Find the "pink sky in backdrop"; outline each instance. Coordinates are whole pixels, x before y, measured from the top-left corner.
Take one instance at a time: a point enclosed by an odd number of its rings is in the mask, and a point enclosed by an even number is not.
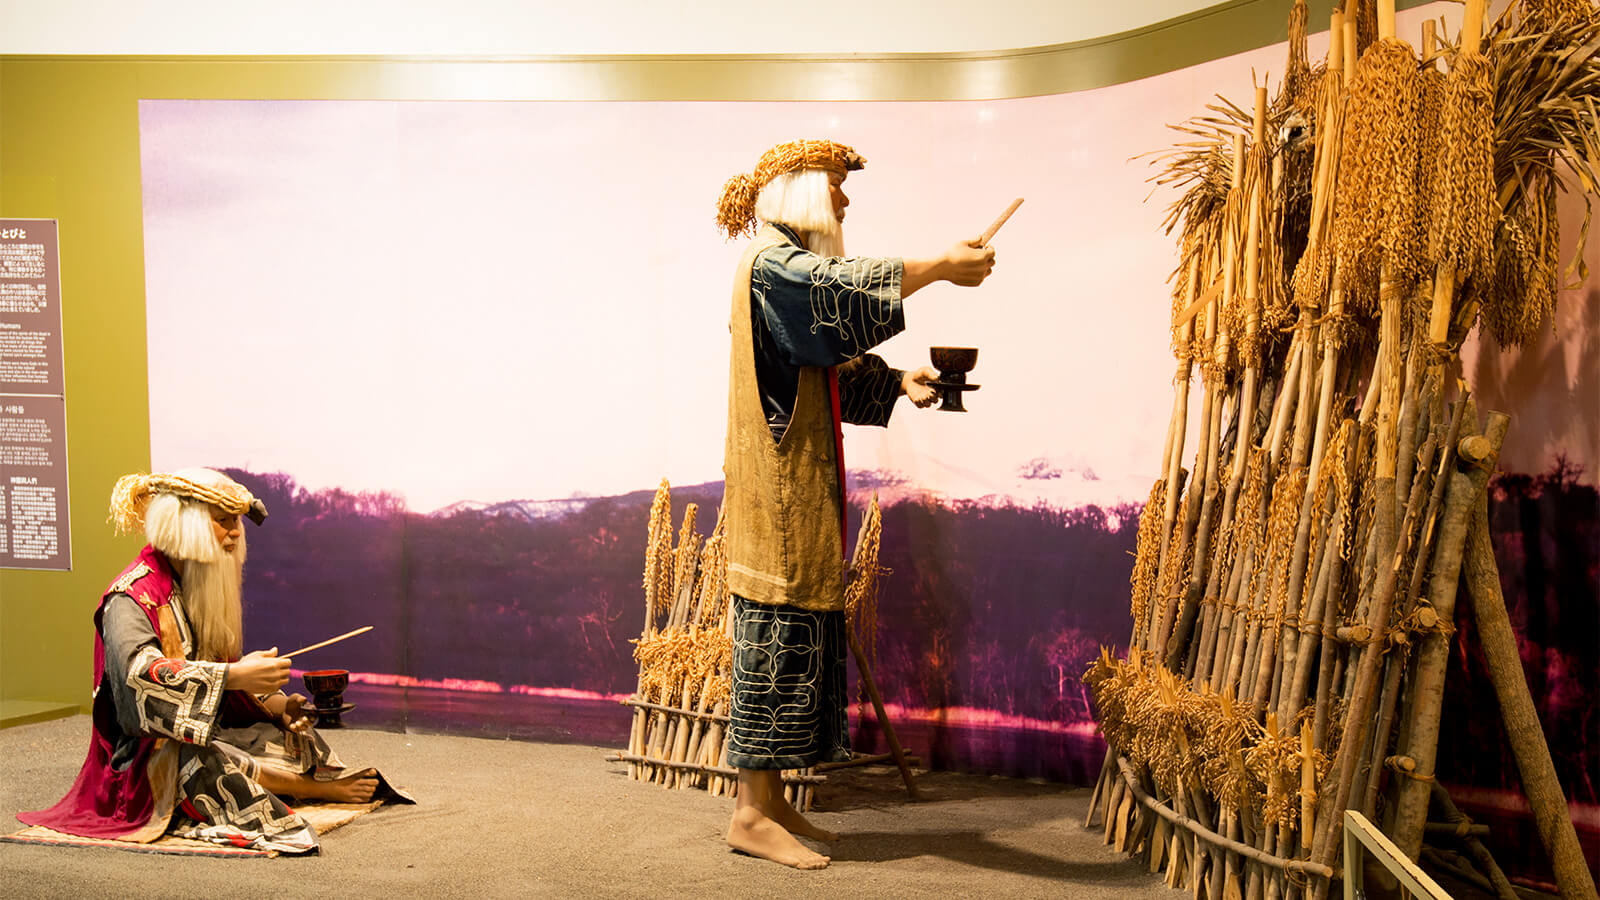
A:
[[[420,512],[452,503],[597,495],[719,479],[725,413],[729,284],[743,242],[723,242],[712,220],[720,185],[779,140],[827,136],[856,146],[870,164],[848,180],[847,244],[853,254],[927,256],[980,231],[1017,195],[1027,201],[995,241],[995,275],[978,290],[935,285],[907,300],[907,330],[877,350],[894,366],[924,365],[931,343],[980,347],[966,416],[900,407],[889,430],[846,429],[850,468],[896,470],[921,487],[955,497],[1003,496],[1060,503],[1142,501],[1155,475],[1171,404],[1168,285],[1176,243],[1158,227],[1172,194],[1150,191],[1151,166],[1132,157],[1174,142],[1166,126],[1200,113],[1215,93],[1247,106],[1253,69],[1277,83],[1285,55],[1280,45],[1151,79],[1089,92],[993,102],[906,103],[142,101],[141,120],[153,466],[158,470],[198,463],[287,472],[305,487],[394,491]],[[196,377],[191,356],[172,347],[215,347],[220,336],[238,361],[230,378]],[[1018,469],[1041,456],[1063,472],[1057,480],[1021,480]],[[195,403],[206,409],[204,430],[187,424]]]

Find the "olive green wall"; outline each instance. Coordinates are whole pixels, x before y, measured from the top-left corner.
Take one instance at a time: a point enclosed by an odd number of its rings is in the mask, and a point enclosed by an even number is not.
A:
[[[1284,40],[1288,0],[1238,0],[1137,31],[1075,44],[993,53],[808,56],[554,57],[498,59],[0,56],[0,217],[59,219],[73,570],[67,574],[0,569],[0,726],[87,706],[92,642],[88,615],[100,590],[141,545],[135,537],[113,538],[106,523],[106,499],[117,476],[150,466],[137,101],[141,99],[632,100],[921,100],[994,99],[1078,91],[1146,77]],[[1311,3],[1312,31],[1326,30],[1329,4]]]

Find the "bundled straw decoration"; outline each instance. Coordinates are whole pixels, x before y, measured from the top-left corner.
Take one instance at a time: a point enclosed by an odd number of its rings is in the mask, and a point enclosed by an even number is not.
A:
[[[1452,266],[1460,277],[1479,277],[1492,272],[1492,245],[1496,221],[1495,208],[1492,62],[1480,53],[1458,53],[1446,79],[1438,113],[1438,135],[1441,147],[1449,150],[1436,156],[1441,165],[1424,167],[1435,172],[1432,190],[1433,205],[1429,217],[1429,257],[1435,264]]]
[[[725,760],[725,738],[730,698],[731,647],[730,596],[727,589],[723,526],[720,516],[711,535],[704,539],[696,530],[698,506],[686,504],[674,547],[669,483],[663,479],[653,500],[649,519],[643,582],[646,612],[642,636],[636,641],[634,655],[640,666],[637,691],[627,702],[636,709],[628,749],[612,758],[628,762],[631,777],[677,788],[703,787],[715,794],[733,792],[736,773]],[[804,779],[791,779],[788,787],[792,803],[805,787]]]
[[[1600,95],[1600,11],[1584,0],[1547,0],[1515,7],[1500,18],[1486,36],[1487,53],[1494,64],[1494,177],[1497,205],[1503,212],[1494,232],[1494,276],[1466,286],[1467,302],[1452,324],[1463,332],[1480,307],[1487,329],[1503,344],[1518,345],[1535,333],[1553,310],[1556,290],[1562,277],[1580,281],[1588,275],[1581,254],[1588,233],[1593,197],[1600,193],[1600,128],[1596,124]],[[1586,213],[1574,242],[1573,259],[1563,266],[1557,254],[1555,192],[1568,190],[1561,173],[1570,169],[1583,193]]]
[[[1521,195],[1520,201],[1498,221],[1494,237],[1494,270],[1472,283],[1474,298],[1486,329],[1504,346],[1518,346],[1530,339],[1553,314],[1559,282],[1558,268],[1559,236],[1555,207],[1557,184],[1554,178],[1541,178],[1539,188]]]
[[[1276,99],[1259,88],[1252,113],[1222,97],[1186,124],[1154,182],[1181,191],[1163,226],[1179,239],[1169,340],[1177,360],[1173,412],[1156,479],[1141,517],[1129,596],[1134,629],[1125,658],[1104,651],[1087,674],[1109,749],[1089,818],[1102,817],[1108,842],[1166,868],[1168,883],[1210,898],[1326,898],[1337,876],[1345,810],[1364,814],[1413,859],[1421,857],[1430,796],[1444,793],[1435,782],[1439,715],[1461,573],[1467,570],[1470,603],[1538,825],[1564,896],[1595,895],[1560,789],[1531,709],[1488,548],[1484,489],[1510,421],[1497,412],[1482,421],[1471,397],[1445,377],[1478,316],[1501,342],[1523,341],[1548,317],[1562,273],[1555,201],[1569,168],[1592,204],[1600,174],[1600,12],[1585,2],[1520,3],[1483,29],[1483,0],[1469,0],[1461,33],[1436,50],[1430,28],[1422,57],[1394,31],[1393,5],[1356,2],[1333,17],[1326,65],[1306,63],[1300,2],[1291,14],[1289,62]],[[1513,896],[1491,855],[1480,847],[1472,855],[1499,896]],[[1190,422],[1190,389],[1199,369],[1198,421]]]
[[[877,668],[878,601],[882,578],[892,571],[878,564],[882,525],[877,495],[874,491],[862,521],[845,591],[845,614],[849,627],[868,651],[868,660],[872,670]],[[865,687],[863,682],[858,689],[864,691]]]
[[[736,794],[738,772],[727,764],[726,739],[731,699],[732,644],[731,595],[728,590],[724,524],[721,514],[709,538],[697,533],[698,506],[686,504],[674,546],[670,486],[663,478],[650,508],[643,580],[645,615],[642,636],[634,642],[639,674],[636,691],[625,703],[635,710],[627,749],[609,758],[628,763],[630,778],[674,788],[704,788],[713,795]],[[848,621],[868,648],[875,648],[879,581],[888,570],[877,564],[882,520],[875,495],[863,521],[846,596]],[[827,778],[811,769],[784,771],[786,799],[802,812],[810,807],[815,787]]]
[[[1347,101],[1335,216],[1336,257],[1346,272],[1374,271],[1380,251],[1398,274],[1413,281],[1421,272],[1421,249],[1416,244],[1412,223],[1416,208],[1418,88],[1417,59],[1409,43],[1393,38],[1372,43],[1356,64],[1354,81]],[[1362,292],[1357,295],[1368,301],[1376,295]]]

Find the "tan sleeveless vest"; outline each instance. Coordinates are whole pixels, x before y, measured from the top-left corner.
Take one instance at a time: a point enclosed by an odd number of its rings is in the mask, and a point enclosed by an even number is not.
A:
[[[787,240],[770,225],[763,228],[738,264],[732,296],[729,406],[724,468],[725,482],[724,507],[729,589],[734,593],[764,605],[792,605],[810,610],[840,610],[844,604],[844,562],[842,556],[841,496],[827,370],[819,367],[802,367],[793,415],[781,441],[774,441],[761,404],[756,373],[752,332],[751,271],[756,255]]]

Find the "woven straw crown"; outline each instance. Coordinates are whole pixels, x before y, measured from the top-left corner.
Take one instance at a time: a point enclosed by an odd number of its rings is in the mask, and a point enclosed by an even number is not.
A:
[[[143,529],[145,512],[152,497],[158,494],[171,494],[204,502],[235,515],[245,515],[260,506],[259,513],[264,519],[265,511],[258,500],[243,486],[230,480],[218,485],[204,485],[178,475],[161,473],[147,474],[135,473],[121,477],[115,485],[111,496],[109,517],[119,534],[135,532]]]
[[[724,184],[718,204],[717,222],[730,239],[742,233],[754,233],[756,221],[755,210],[756,200],[762,188],[780,175],[807,169],[818,169],[843,175],[864,168],[866,160],[851,147],[830,140],[797,140],[776,145],[763,154],[753,173],[736,175]]]

